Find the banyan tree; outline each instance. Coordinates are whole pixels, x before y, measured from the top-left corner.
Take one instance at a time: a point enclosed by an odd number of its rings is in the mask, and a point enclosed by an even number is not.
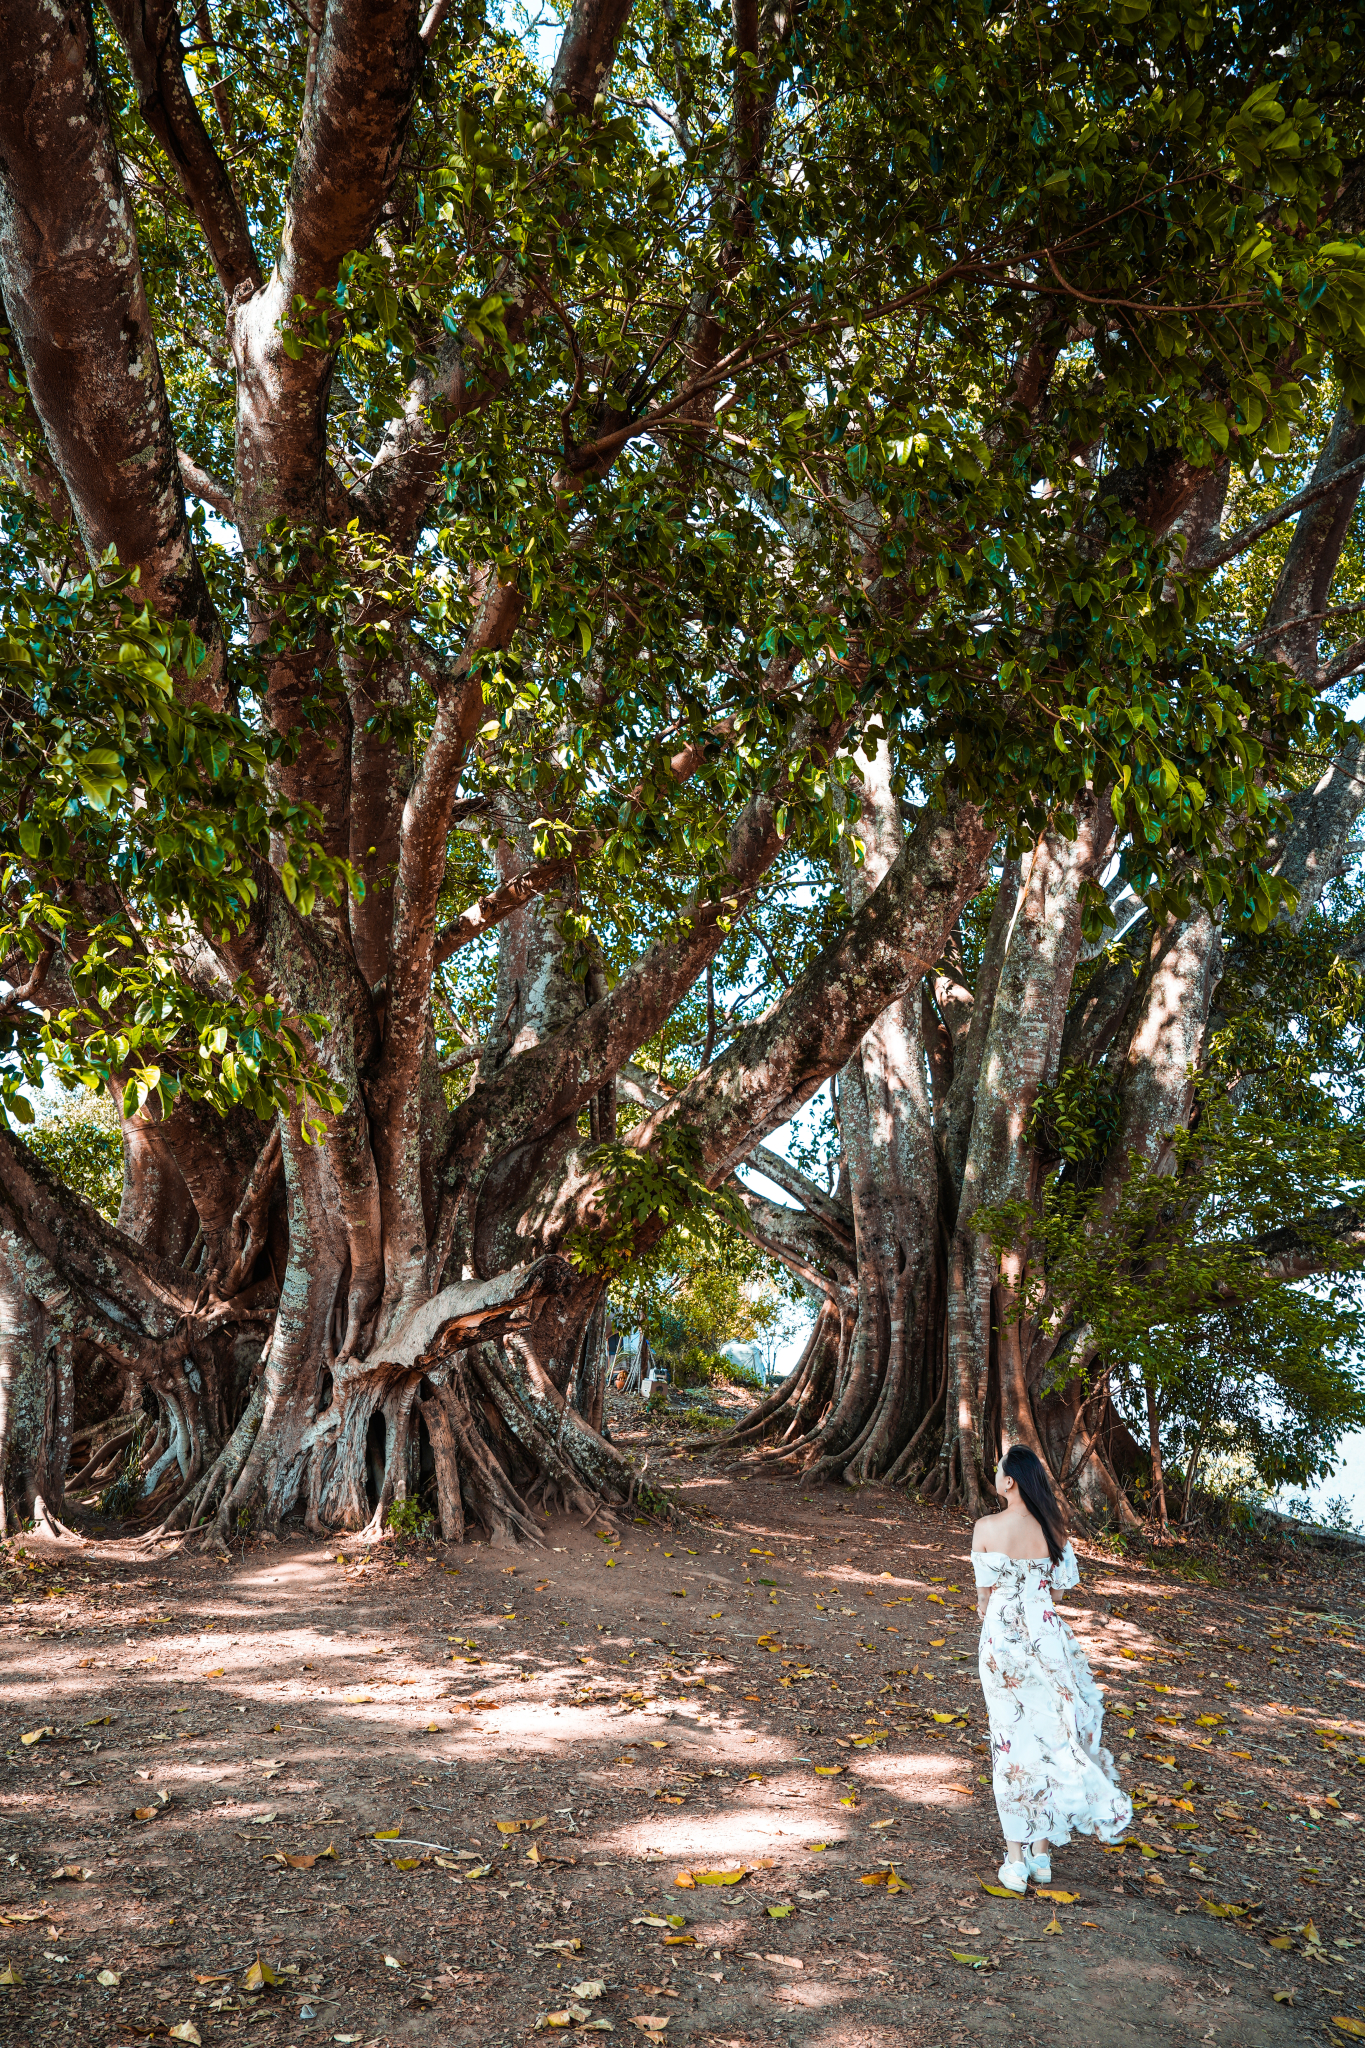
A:
[[[1336,582],[1365,465],[1365,289],[1356,18],[1196,4],[974,8],[576,0],[552,47],[476,6],[323,0],[312,6],[1,0],[0,271],[6,369],[0,665],[0,1392],[7,1515],[60,1514],[67,1483],[122,1472],[166,1528],[230,1530],[245,1518],[357,1529],[425,1486],[447,1535],[528,1536],[547,1507],[626,1502],[639,1475],[603,1434],[603,1301],[614,1274],[723,1192],[821,1303],[802,1365],[745,1427],[741,1446],[830,1476],[915,1482],[976,1505],[1003,1430],[1037,1444],[1079,1497],[1120,1507],[1101,1329],[1065,1300],[1020,1217],[1042,1205],[1068,1087],[1109,1105],[1086,1185],[1101,1228],[1146,1174],[1183,1189],[1227,969],[1309,919],[1365,796],[1341,689],[1357,665]],[[36,1094],[70,1085],[108,1091],[122,1122],[123,1201],[109,1223],[24,1141]],[[843,1169],[830,1189],[760,1147],[835,1076]],[[796,966],[757,1006],[730,1001],[726,953],[769,915],[781,880]],[[1251,1253],[1291,1277],[1331,1265],[1354,1223],[1304,1214]],[[661,1091],[637,1064],[685,1016],[696,1030]],[[1158,1287],[1167,1257],[1148,1233],[1125,1254]],[[778,1177],[794,1205],[755,1195],[744,1162]]]

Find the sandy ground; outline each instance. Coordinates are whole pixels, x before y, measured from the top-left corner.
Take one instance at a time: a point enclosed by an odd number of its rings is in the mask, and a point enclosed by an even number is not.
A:
[[[0,1795],[0,2040],[113,2044],[168,2038],[205,2044],[504,2044],[555,2028],[718,2047],[778,2041],[818,2048],[974,2042],[1272,2045],[1365,2037],[1365,1865],[1358,1844],[1365,1727],[1361,1564],[1329,1559],[1289,1566],[1245,1552],[1206,1582],[1079,1545],[1084,1585],[1063,1604],[1107,1688],[1112,1745],[1141,1810],[1124,1851],[1081,1840],[1054,1856],[1054,1897],[992,1898],[1001,1847],[988,1781],[967,1526],[879,1489],[819,1491],[757,1479],[654,1439],[650,1463],[686,1510],[675,1523],[547,1523],[544,1551],[281,1539],[227,1559],[99,1541],[62,1551],[19,1542],[0,1553],[7,1610],[0,1634],[5,1770]],[[743,1869],[732,1884],[678,1879]]]

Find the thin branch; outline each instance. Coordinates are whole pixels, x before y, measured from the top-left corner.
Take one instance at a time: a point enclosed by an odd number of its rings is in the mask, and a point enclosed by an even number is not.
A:
[[[182,483],[189,494],[199,499],[226,520],[235,523],[236,511],[231,492],[198,464],[183,448],[177,448],[177,458]]]

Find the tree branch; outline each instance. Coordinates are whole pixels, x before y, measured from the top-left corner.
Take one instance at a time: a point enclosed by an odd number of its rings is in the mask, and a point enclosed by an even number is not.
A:
[[[140,112],[170,160],[204,234],[225,298],[230,302],[237,290],[258,288],[262,278],[246,215],[203,123],[184,72],[180,25],[173,0],[104,0],[125,47],[138,93]]]
[[[8,51],[5,89],[0,95],[0,273],[32,400],[93,563],[112,547],[123,567],[140,569],[144,594],[161,617],[191,624],[211,658],[184,693],[216,703],[221,697],[224,659],[220,624],[190,538],[169,411],[138,252],[137,231],[106,109],[90,18],[75,0],[51,8],[30,0],[0,0],[0,46]]]
[[[209,506],[227,521],[233,521],[235,510],[231,492],[197,464],[184,449],[177,449],[178,467],[183,486],[191,494]]]
[[[710,1185],[722,1183],[764,1135],[788,1120],[832,1072],[844,1064],[876,1018],[927,973],[939,959],[965,902],[981,883],[993,840],[975,807],[962,803],[952,814],[925,813],[897,859],[838,940],[807,967],[773,1009],[737,1037],[724,1054],[632,1135],[642,1150],[665,1121],[677,1119],[700,1137]]]
[[[1226,564],[1253,545],[1266,534],[1354,479],[1365,478],[1365,456],[1361,456],[1330,475],[1316,480],[1257,520],[1240,529],[1210,552],[1191,556],[1185,563],[1186,570],[1206,573]]]

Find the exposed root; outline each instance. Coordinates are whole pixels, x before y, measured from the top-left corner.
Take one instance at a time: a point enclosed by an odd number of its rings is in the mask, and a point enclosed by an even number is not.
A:
[[[71,1547],[86,1547],[86,1539],[78,1533],[70,1529],[51,1514],[41,1494],[35,1494],[33,1502],[34,1537],[44,1541]]]

